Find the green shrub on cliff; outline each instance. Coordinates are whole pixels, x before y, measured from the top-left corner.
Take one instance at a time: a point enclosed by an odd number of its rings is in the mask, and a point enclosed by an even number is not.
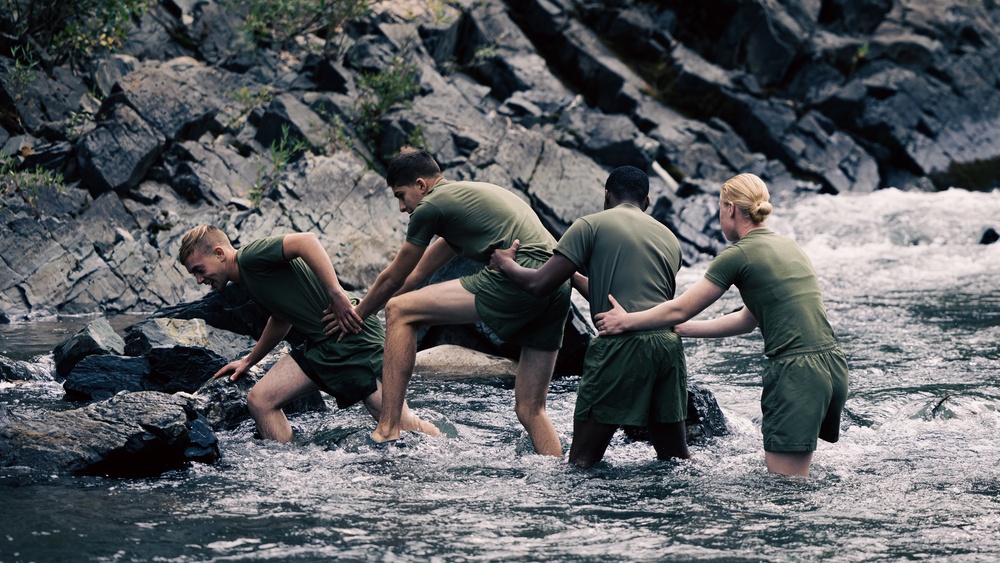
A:
[[[324,51],[328,52],[335,51],[339,44],[334,40],[341,35],[343,26],[347,23],[365,16],[370,12],[370,0],[250,0],[246,4],[247,15],[244,20],[243,29],[252,41],[257,44],[284,46],[293,40],[297,36],[309,33],[315,34],[325,40]],[[244,5],[241,0],[229,0],[234,3]]]
[[[0,0],[0,30],[13,38],[15,44],[28,45],[44,50],[56,62],[83,60],[97,53],[116,49],[126,37],[134,19],[140,17],[156,0],[76,0],[69,2],[62,0]]]
[[[355,103],[355,127],[362,138],[369,143],[373,143],[380,131],[379,119],[397,104],[409,102],[419,91],[418,67],[394,59],[390,67],[377,72],[364,73],[358,80],[359,95]]]
[[[14,156],[0,154],[0,212],[7,208],[5,201],[15,194],[20,194],[23,199],[30,207],[36,216],[38,215],[38,206],[44,194],[54,192],[61,193],[65,188],[63,175],[37,166],[34,170],[18,170],[17,162]]]

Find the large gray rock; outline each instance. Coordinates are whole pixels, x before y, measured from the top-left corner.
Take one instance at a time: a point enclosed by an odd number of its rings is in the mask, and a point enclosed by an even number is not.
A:
[[[54,360],[57,374],[61,377],[68,375],[75,365],[86,356],[93,355],[123,355],[125,350],[125,341],[115,331],[106,318],[102,317],[89,323],[68,339],[57,346],[53,352]]]
[[[104,114],[104,118],[95,129],[80,139],[77,146],[81,178],[95,196],[107,191],[127,190],[138,185],[162,150],[166,141],[163,135],[129,106],[119,104],[112,107]]]
[[[76,474],[119,476],[155,476],[165,471],[183,467],[191,462],[214,463],[220,456],[216,437],[202,416],[195,412],[186,399],[154,392],[126,393],[80,409],[58,412],[46,411],[18,414],[0,404],[0,467],[39,475]]]
[[[413,375],[426,379],[458,379],[489,378],[512,379],[517,375],[517,362],[510,359],[492,355],[455,345],[440,345],[417,352]]]
[[[126,329],[124,354],[131,356],[145,356],[156,350],[168,350],[176,347],[203,348],[229,361],[244,357],[253,347],[256,341],[248,336],[242,336],[226,329],[220,329],[209,325],[201,318],[184,319],[164,318],[152,318],[132,325]]]

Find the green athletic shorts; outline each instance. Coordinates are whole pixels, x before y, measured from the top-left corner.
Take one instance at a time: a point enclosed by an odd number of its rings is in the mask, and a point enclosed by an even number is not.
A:
[[[335,398],[339,408],[347,408],[361,401],[377,390],[376,378],[381,378],[384,347],[384,329],[376,316],[372,315],[365,320],[361,334],[346,336],[344,340],[338,343],[334,337],[315,345],[306,344],[292,349],[291,356],[307,376],[325,392]]]
[[[588,420],[592,415],[597,422],[604,424],[646,426],[649,422],[676,423],[687,419],[687,395],[686,366],[681,339],[671,330],[660,329],[627,333],[620,335],[598,337],[591,340],[585,355],[583,373],[579,387],[574,417],[579,420]]]
[[[478,314],[487,327],[503,341],[509,343],[545,351],[554,351],[560,349],[570,304],[571,282],[566,282],[550,295],[538,298],[522,291],[501,272],[485,268],[477,273],[459,278],[462,287],[475,295],[475,301]],[[517,256],[516,261],[523,266],[535,269],[540,268],[545,262],[525,256]]]
[[[834,443],[839,439],[841,413],[845,404],[848,391],[848,368],[845,356],[835,345],[823,349],[786,354],[771,359],[763,375],[763,389],[761,401],[763,417],[762,428],[765,450],[772,452],[807,452],[816,450],[817,438]]]

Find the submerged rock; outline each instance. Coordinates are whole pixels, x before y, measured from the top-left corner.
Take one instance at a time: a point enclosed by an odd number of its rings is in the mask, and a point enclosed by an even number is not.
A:
[[[0,404],[0,467],[38,474],[78,474],[120,476],[155,476],[172,469],[181,468],[192,462],[215,463],[220,457],[217,439],[204,417],[197,413],[187,399],[155,392],[138,392],[124,394],[80,409],[57,412],[52,411],[18,414]]]
[[[725,417],[714,396],[709,390],[697,385],[688,385],[688,417],[686,421],[687,441],[688,445],[704,444],[708,439],[729,434],[729,430]],[[625,426],[623,428],[627,436],[633,440],[649,441],[648,430],[645,426]]]

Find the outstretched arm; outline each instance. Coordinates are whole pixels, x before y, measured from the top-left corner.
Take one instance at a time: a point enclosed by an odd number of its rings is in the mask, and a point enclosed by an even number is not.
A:
[[[312,233],[305,232],[284,235],[282,248],[284,258],[289,261],[300,258],[305,262],[318,278],[329,299],[329,305],[324,311],[328,316],[332,315],[337,321],[340,326],[345,327],[349,333],[360,333],[362,319],[356,312],[340,283],[328,254],[319,241],[318,237]]]
[[[246,357],[229,363],[214,374],[213,379],[217,379],[224,376],[229,375],[230,381],[235,381],[243,376],[281,342],[287,335],[291,328],[291,324],[277,319],[271,316],[268,320],[261,336],[251,351]]]
[[[748,333],[754,330],[758,324],[756,319],[746,306],[741,309],[718,318],[702,321],[689,321],[675,326],[674,330],[680,337],[713,338],[733,336]]]
[[[626,312],[610,294],[609,297],[614,308],[595,316],[596,327],[601,335],[610,335],[630,331],[672,327],[688,320],[698,314],[724,294],[726,290],[703,277],[677,298],[667,301],[647,310],[631,313]]]
[[[406,279],[403,285],[392,295],[397,295],[411,291],[426,281],[438,270],[454,257],[456,253],[446,241],[444,238],[437,238],[426,250],[414,269]]]
[[[496,249],[491,257],[490,268],[504,273],[513,283],[526,292],[536,297],[540,297],[548,295],[555,291],[562,283],[571,278],[577,270],[576,265],[562,254],[554,254],[537,270],[524,267],[516,263],[514,259],[517,249],[520,245],[519,240],[515,240],[510,248],[504,250]]]
[[[426,248],[405,241],[402,247],[388,267],[380,273],[376,280],[364,298],[354,311],[363,319],[383,308],[390,298],[400,290],[423,256]],[[329,335],[339,333],[343,338],[343,333],[332,315],[328,315],[323,318],[325,325],[324,332]]]

